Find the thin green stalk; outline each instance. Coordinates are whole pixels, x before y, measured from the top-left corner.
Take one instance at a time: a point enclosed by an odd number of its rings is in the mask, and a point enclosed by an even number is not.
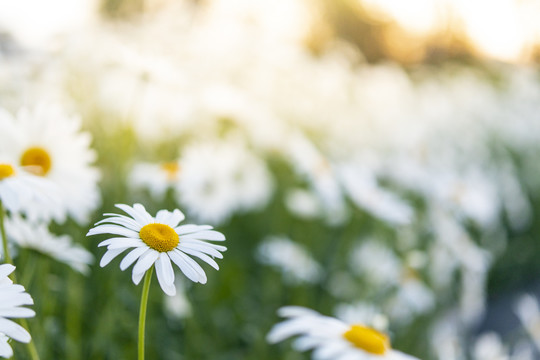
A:
[[[5,263],[13,264],[12,258],[10,256],[9,252],[7,239],[4,222],[5,212],[2,201],[0,199],[0,234],[2,238],[3,248],[4,257]],[[15,276],[14,273],[13,276]]]
[[[138,342],[138,360],[144,360],[145,323],[148,298],[149,291],[151,279],[153,271],[153,267],[151,267],[146,273],[145,275],[142,294],[141,297],[141,301],[139,317]]]

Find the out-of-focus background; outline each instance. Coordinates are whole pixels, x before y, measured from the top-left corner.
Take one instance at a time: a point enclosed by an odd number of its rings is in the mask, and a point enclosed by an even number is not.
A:
[[[179,294],[171,299],[153,284],[147,323],[147,355],[148,359],[283,360],[308,359],[311,355],[294,352],[290,342],[271,346],[264,340],[282,305],[300,305],[353,322],[361,322],[390,333],[393,347],[423,359],[538,359],[540,316],[534,293],[540,289],[540,127],[540,0],[0,0],[0,106],[13,113],[22,107],[54,102],[82,118],[84,129],[92,134],[92,147],[97,151],[102,203],[92,217],[97,221],[103,213],[114,211],[114,203],[143,203],[150,211],[180,207],[190,222],[211,224],[226,235],[228,248],[217,272],[209,268],[207,285],[192,284],[177,273]],[[104,269],[94,263],[88,276],[66,275],[65,267],[50,264],[28,290],[34,296],[37,319],[32,334],[43,359],[135,359],[137,315],[140,289],[132,284],[129,271],[120,272],[117,260]],[[50,226],[58,234],[68,234],[99,258],[98,239],[84,238],[89,227],[70,222]]]

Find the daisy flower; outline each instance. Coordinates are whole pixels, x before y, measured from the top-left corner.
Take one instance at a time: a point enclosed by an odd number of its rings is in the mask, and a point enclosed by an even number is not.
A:
[[[163,199],[168,189],[173,187],[180,177],[181,167],[179,161],[170,161],[172,162],[152,163],[143,162],[135,164],[130,173],[128,180],[131,187],[137,189],[148,189],[153,198],[158,199]]]
[[[13,213],[23,211],[27,204],[30,202],[40,209],[51,204],[57,203],[56,197],[59,193],[59,189],[49,181],[34,175],[30,173],[13,162],[2,157],[0,160],[0,201],[7,210]]]
[[[0,110],[0,130],[7,133],[0,145],[0,152],[7,154],[17,160],[19,166],[24,167],[35,174],[50,181],[63,190],[59,194],[59,206],[49,206],[44,209],[35,209],[32,205],[25,209],[29,217],[36,218],[53,218],[59,222],[63,222],[68,214],[79,223],[87,221],[90,212],[94,210],[100,203],[100,193],[97,185],[100,175],[98,170],[90,164],[96,160],[96,153],[90,148],[91,134],[81,131],[81,120],[76,117],[69,117],[58,107],[47,105],[41,105],[32,110],[21,109],[15,117],[4,110]]]
[[[391,348],[388,336],[372,328],[359,324],[350,325],[335,318],[324,316],[312,310],[302,307],[289,306],[280,308],[277,314],[288,319],[275,325],[267,336],[267,340],[271,343],[279,342],[296,335],[301,335],[294,343],[294,347],[300,351],[313,350],[312,358],[318,360],[411,360],[418,359],[395,350]]]
[[[171,212],[166,210],[159,210],[155,217],[151,216],[140,203],[132,206],[121,204],[115,205],[129,216],[114,214],[105,214],[106,218],[98,222],[95,227],[90,230],[87,235],[111,234],[116,236],[101,242],[98,246],[107,246],[107,250],[100,262],[100,266],[104,267],[116,257],[128,249],[132,249],[123,259],[119,266],[123,271],[135,262],[132,273],[132,279],[135,284],[139,284],[146,272],[155,264],[156,273],[160,286],[167,295],[173,296],[176,292],[174,281],[175,277],[171,261],[177,265],[180,269],[191,281],[204,284],[207,280],[206,274],[200,265],[189,256],[194,256],[207,263],[218,270],[218,265],[213,257],[222,258],[220,251],[225,251],[226,247],[206,241],[224,241],[225,237],[222,233],[212,230],[212,226],[204,225],[178,225],[185,218],[183,213],[177,209]]]
[[[89,270],[89,265],[93,263],[94,257],[91,253],[80,245],[74,243],[71,237],[67,235],[62,235],[58,236],[50,232],[46,224],[42,222],[38,222],[24,219],[20,216],[16,214],[6,218],[5,224],[8,240],[22,248],[32,249],[50,257],[69,266],[75,270],[83,274],[88,274]]]
[[[13,317],[22,318],[26,318],[36,316],[33,310],[21,307],[25,305],[33,305],[33,301],[30,295],[26,293],[24,287],[13,283],[7,276],[13,272],[15,266],[8,264],[4,264],[0,266],[0,356],[7,358],[13,356],[13,352],[9,344],[9,339],[13,339],[25,343],[29,343],[31,339],[30,333],[21,326],[8,319]]]

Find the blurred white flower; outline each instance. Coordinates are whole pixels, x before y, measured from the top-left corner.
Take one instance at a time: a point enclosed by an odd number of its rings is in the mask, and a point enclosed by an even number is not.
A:
[[[173,188],[175,184],[179,179],[181,172],[181,164],[177,161],[170,161],[172,162],[154,163],[150,163],[144,162],[135,164],[129,174],[128,181],[131,187],[138,189],[138,188],[147,189],[156,200],[162,199],[169,188]]]
[[[379,331],[384,332],[388,331],[389,320],[380,310],[376,305],[369,303],[359,301],[352,304],[339,304],[335,309],[335,314],[338,319],[350,324],[360,323],[373,328]]]
[[[324,316],[312,310],[303,307],[293,306],[279,308],[278,314],[287,320],[275,325],[267,336],[267,340],[271,343],[276,343],[294,336],[299,336],[292,345],[299,351],[313,350],[312,358],[319,360],[351,359],[366,360],[378,360],[389,359],[396,360],[412,360],[416,358],[392,349],[388,336],[374,329],[361,324],[348,324],[335,318]]]
[[[310,283],[315,283],[319,281],[323,274],[321,266],[317,263],[304,247],[283,236],[271,236],[264,239],[257,249],[256,257],[261,263],[272,266],[279,270],[282,274],[284,281],[289,284]]]
[[[491,332],[482,334],[476,339],[474,343],[472,352],[473,356],[473,360],[509,360],[510,358],[508,351],[502,342],[498,334]]]
[[[351,200],[360,208],[368,212],[377,218],[387,222],[393,225],[403,225],[411,223],[414,217],[414,211],[412,207],[395,194],[390,191],[380,187],[374,174],[367,169],[363,169],[357,165],[352,163],[350,164],[341,164],[338,171],[341,183]]]
[[[98,222],[95,227],[89,230],[87,236],[103,234],[119,235],[101,242],[98,246],[107,246],[107,251],[101,259],[100,266],[104,267],[116,257],[128,250],[132,249],[124,258],[120,265],[121,270],[125,270],[135,262],[132,273],[133,281],[137,286],[148,270],[155,265],[157,278],[162,289],[167,295],[172,296],[176,295],[175,276],[171,261],[175,263],[187,278],[194,282],[203,284],[207,283],[207,276],[202,268],[191,256],[197,257],[219,271],[219,267],[213,257],[222,258],[220,251],[225,251],[226,247],[211,243],[211,241],[225,241],[223,234],[213,230],[211,226],[203,225],[178,225],[185,218],[182,212],[176,208],[172,213],[166,210],[159,210],[155,217],[151,216],[141,204],[135,204],[131,207],[123,204],[116,204],[118,208],[124,211],[130,217],[119,214],[105,214],[106,218]]]
[[[8,358],[14,355],[8,341],[10,338],[20,342],[27,343],[31,341],[31,337],[27,330],[10,319],[13,318],[27,318],[35,316],[35,312],[22,306],[33,305],[33,299],[25,290],[23,286],[13,283],[8,277],[15,269],[14,265],[4,264],[0,266],[0,356]]]
[[[24,168],[17,165],[13,162],[0,160],[0,200],[4,208],[13,213],[23,211],[31,206],[34,206],[39,209],[45,211],[52,206],[58,205],[57,198],[59,195],[59,188],[49,181],[30,173]]]
[[[67,116],[60,107],[42,104],[31,110],[21,109],[15,118],[6,113],[2,114],[1,121],[8,123],[14,134],[0,143],[0,152],[6,153],[16,158],[20,165],[56,184],[61,190],[59,194],[61,208],[56,210],[54,204],[47,208],[34,208],[30,206],[25,209],[26,214],[32,219],[52,217],[57,221],[63,222],[68,214],[79,223],[87,222],[91,212],[100,204],[100,195],[97,183],[100,176],[99,171],[90,164],[96,160],[96,154],[90,147],[91,137],[89,133],[81,132],[81,121],[77,118]]]
[[[8,239],[18,247],[35,250],[58,261],[66,264],[82,274],[89,274],[89,265],[93,264],[94,259],[93,255],[87,250],[79,244],[75,244],[70,236],[66,235],[57,236],[51,233],[45,223],[27,220],[16,214],[6,218],[5,224]]]
[[[176,294],[172,296],[164,296],[164,308],[167,313],[172,317],[178,319],[184,319],[190,317],[192,313],[192,309],[191,304],[186,294],[186,288],[187,284],[181,278],[175,277],[175,286],[177,290]]]
[[[540,309],[537,298],[532,295],[528,294],[524,294],[517,300],[514,306],[514,310],[521,323],[533,341],[538,351],[540,351]]]
[[[273,181],[271,175],[264,162],[258,157],[243,146],[231,141],[226,142],[199,144],[187,147],[181,155],[182,174],[175,188],[179,203],[183,204],[189,213],[201,221],[217,224],[227,221],[233,214],[249,211],[255,211],[265,206],[270,199],[273,191]]]
[[[368,239],[363,241],[353,249],[349,259],[349,265],[352,271],[358,275],[362,276],[367,282],[377,287],[389,287],[398,285],[402,274],[402,265],[401,261],[396,255],[393,250],[380,241]]]

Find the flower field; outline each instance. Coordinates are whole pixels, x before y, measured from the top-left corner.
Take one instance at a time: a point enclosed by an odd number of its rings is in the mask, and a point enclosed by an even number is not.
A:
[[[0,358],[28,359],[313,360],[529,360],[540,358],[540,262],[540,79],[537,61],[515,64],[478,56],[408,63],[386,55],[377,61],[353,34],[366,30],[358,24],[340,32],[350,14],[344,11],[331,22],[324,1],[280,0],[82,1],[90,9],[70,14],[76,24],[49,21],[57,27],[46,31],[44,23],[35,22],[34,33],[19,31],[0,15],[0,270]]]

